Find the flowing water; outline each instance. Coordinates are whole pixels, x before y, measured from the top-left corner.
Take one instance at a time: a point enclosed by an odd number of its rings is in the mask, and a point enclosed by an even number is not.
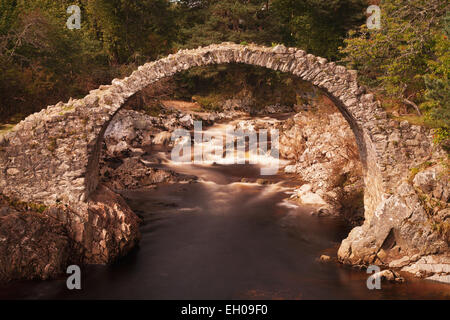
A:
[[[199,165],[171,162],[168,153],[160,153],[159,157],[166,160],[156,166],[171,168],[179,172],[199,176],[198,182],[159,185],[156,189],[144,191],[128,191],[123,193],[132,209],[144,219],[140,247],[119,262],[110,266],[89,266],[82,268],[82,291],[68,291],[64,278],[45,282],[37,281],[16,282],[0,287],[0,299],[232,299],[450,299],[450,286],[432,282],[410,279],[404,284],[382,283],[382,290],[369,290],[366,285],[368,274],[336,263],[322,263],[317,260],[321,254],[335,255],[339,244],[350,229],[338,218],[315,217],[310,214],[311,208],[296,205],[287,201],[294,187],[300,184],[296,177],[283,174],[260,177],[260,167],[256,164],[234,165],[228,162],[222,165],[215,162]],[[222,125],[208,130],[219,130],[227,127]],[[148,157],[149,163],[154,159],[153,155]],[[274,160],[266,159],[265,165]],[[254,183],[261,178],[266,180]]]

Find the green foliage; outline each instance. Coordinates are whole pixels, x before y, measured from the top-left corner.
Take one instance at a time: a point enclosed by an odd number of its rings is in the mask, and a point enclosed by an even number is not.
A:
[[[429,72],[424,75],[425,88],[424,98],[425,102],[420,106],[426,113],[426,119],[429,124],[440,128],[436,132],[436,143],[444,143],[449,140],[450,136],[450,49],[450,43],[447,35],[437,34],[435,40],[433,51],[436,59],[430,59],[427,64],[429,68]]]
[[[199,67],[186,71],[175,76],[177,89],[177,98],[190,100],[193,95],[195,99],[205,110],[214,111],[220,111],[219,107],[225,100],[236,98],[252,101],[251,107],[255,109],[269,105],[279,104],[292,106],[298,102],[300,93],[313,89],[297,78],[284,73],[268,70],[264,68],[256,68],[251,66],[236,64],[226,65]]]
[[[450,223],[445,221],[446,222],[438,222],[434,221],[432,224],[432,229],[440,234],[444,240],[445,239],[448,242],[446,243],[450,243]]]
[[[196,95],[192,97],[194,101],[195,101],[201,105],[202,109],[202,111],[217,112],[222,112],[221,103],[223,101],[223,97],[221,95],[215,94],[210,94],[205,96]]]
[[[181,47],[193,47],[226,41],[244,44],[255,43],[271,46],[282,44],[299,47],[311,53],[335,60],[343,58],[343,62],[358,70],[362,81],[396,99],[406,98],[418,104],[425,116],[418,121],[436,127],[436,141],[446,146],[449,135],[449,47],[450,19],[447,2],[439,0],[384,0],[381,4],[383,14],[381,31],[370,31],[363,25],[367,0],[181,0],[175,3],[164,0],[32,0],[0,0],[0,111],[3,123],[14,123],[29,114],[58,101],[67,101],[69,97],[82,97],[89,91],[116,78],[127,75],[139,65],[174,51]],[[290,104],[299,103],[298,89],[303,87],[294,79],[276,72],[241,66],[217,67],[193,69],[176,77],[177,97],[189,99],[194,95],[198,95],[207,109],[215,110],[218,99],[250,96],[258,106],[273,103]],[[65,25],[68,17],[66,10],[69,5],[79,5],[82,10],[82,30],[68,30]],[[142,108],[152,115],[158,113],[159,104],[143,104]]]
[[[449,127],[443,127],[441,128],[437,128],[434,133],[434,143],[442,146],[444,150],[448,153],[450,153],[450,132],[448,128]]]
[[[333,59],[339,56],[338,48],[342,43],[348,30],[360,24],[364,17],[364,12],[367,5],[366,0],[308,0],[304,1],[284,0],[183,0],[177,9],[179,13],[177,20],[181,31],[180,46],[187,47],[193,47],[227,41],[238,43],[256,43],[265,45],[282,44],[299,47],[311,53]]]
[[[279,25],[277,22],[277,16],[273,15],[271,10],[267,8],[269,1],[265,0],[183,0],[178,7],[178,22],[180,26],[180,46],[185,47],[194,47],[229,41],[237,43],[252,43],[269,44],[274,40],[279,40]]]
[[[113,62],[119,63],[123,63],[135,61],[141,63],[146,60],[155,58],[160,54],[166,53],[170,48],[173,41],[176,35],[176,31],[173,14],[170,9],[168,1],[162,0],[143,0],[139,1],[127,0],[94,0],[90,1],[82,1],[85,5],[85,10],[87,18],[87,31],[93,36],[97,36],[102,42],[104,48]]]
[[[36,212],[41,213],[45,212],[47,210],[47,206],[46,206],[42,204],[32,203],[28,203],[28,205],[29,209]]]
[[[25,116],[46,106],[73,97],[80,97],[101,84],[107,83],[116,77],[125,75],[142,63],[169,52],[172,42],[176,36],[173,11],[166,0],[148,0],[142,1],[120,0],[111,1],[95,0],[64,0],[60,1],[42,0],[27,1],[23,0],[0,0],[0,111],[4,122],[14,122],[11,118],[18,114]],[[71,5],[79,5],[82,10],[82,30],[67,30],[66,23],[68,16],[66,9]]]
[[[441,137],[448,136],[450,109],[450,92],[449,81],[450,59],[450,42],[448,38],[449,26],[448,2],[437,0],[386,0],[381,3],[382,13],[382,28],[378,30],[370,30],[364,25],[357,30],[349,33],[349,38],[345,40],[345,47],[340,50],[344,57],[343,61],[350,67],[358,70],[361,81],[374,88],[378,89],[383,94],[396,99],[400,104],[406,101],[412,101],[419,106],[424,115],[424,120],[428,125],[441,128],[438,132]]]
[[[10,132],[13,129],[14,125],[6,124],[2,125],[0,125],[0,135]]]
[[[48,95],[54,98],[49,100],[54,103],[56,99],[72,94],[76,96],[77,88],[66,85],[72,82],[77,71],[83,68],[78,55],[79,51],[76,40],[68,30],[60,27],[64,20],[56,15],[52,15],[53,11],[49,9],[50,1],[42,1],[42,8],[37,7],[36,3],[30,4],[20,1],[7,1],[2,1],[2,6],[9,5],[7,10],[1,13],[1,22],[7,21],[11,23],[3,23],[0,38],[0,97],[1,101],[0,110],[3,116],[8,116],[18,113],[28,113],[32,110],[39,110],[42,102],[48,102]],[[14,16],[16,20],[10,20],[8,16]],[[61,3],[56,6],[61,9]]]
[[[0,195],[0,204],[4,205],[5,204],[21,212],[30,211],[32,211],[43,214],[48,208],[47,206],[41,203],[25,202],[14,199],[12,199],[2,195]]]
[[[331,59],[336,60],[339,56],[338,48],[343,44],[347,31],[361,24],[364,18],[365,9],[368,5],[366,0],[307,0],[303,1],[289,0],[273,0],[273,8],[281,23],[281,30],[282,42],[288,45],[302,48],[310,53]]]

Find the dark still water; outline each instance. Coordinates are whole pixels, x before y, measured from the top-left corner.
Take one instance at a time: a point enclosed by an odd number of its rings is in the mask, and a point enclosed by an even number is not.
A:
[[[66,289],[65,279],[43,282],[16,282],[0,289],[0,299],[165,299],[387,299],[396,298],[413,299],[450,298],[450,287],[426,281],[409,280],[406,284],[383,284],[382,290],[369,291],[366,286],[367,274],[333,263],[321,263],[316,260],[323,253],[335,254],[339,242],[349,231],[339,219],[312,217],[306,208],[289,206],[283,201],[290,196],[281,185],[259,185],[255,183],[230,183],[239,176],[253,175],[250,167],[234,176],[223,167],[215,166],[207,168],[193,168],[200,177],[211,175],[217,179],[189,184],[160,185],[156,190],[141,192],[128,192],[124,194],[132,208],[144,218],[146,224],[142,226],[142,241],[140,247],[125,259],[112,266],[90,266],[82,269],[82,290],[74,292]]]

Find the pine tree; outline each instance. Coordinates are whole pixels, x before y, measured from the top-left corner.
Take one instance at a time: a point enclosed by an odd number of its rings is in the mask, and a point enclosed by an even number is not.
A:
[[[227,41],[238,43],[248,43],[252,42],[269,45],[273,42],[279,42],[281,39],[277,30],[278,24],[275,17],[267,5],[268,1],[264,0],[220,0],[199,1],[195,0],[191,1],[185,0],[180,5],[180,12],[188,14],[181,18],[183,24],[181,41],[188,47],[195,47],[201,45],[205,45]]]
[[[292,0],[274,0],[272,4],[273,9],[280,18],[282,26],[282,41],[288,45],[301,48],[313,54],[325,57],[336,61],[340,56],[338,50],[350,29],[362,24],[367,3],[367,0],[306,0],[302,1]]]

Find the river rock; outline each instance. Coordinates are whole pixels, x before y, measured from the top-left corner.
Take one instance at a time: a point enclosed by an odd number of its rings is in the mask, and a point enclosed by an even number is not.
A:
[[[327,262],[331,261],[331,257],[327,255],[321,255],[319,259],[321,262]]]
[[[308,182],[308,190],[301,188],[297,190],[297,200],[304,204],[314,204],[321,205],[324,213],[334,215],[341,214],[351,223],[359,223],[363,218],[364,210],[362,198],[363,192],[362,169],[354,136],[348,124],[341,114],[337,112],[316,113],[301,111],[291,119],[284,122],[281,128],[280,139],[280,155],[296,162],[285,167],[284,172],[292,174],[296,174],[304,181]]]
[[[194,124],[194,120],[192,119],[191,115],[187,114],[179,119],[180,124],[184,127],[187,128],[192,128]]]
[[[108,157],[122,157],[131,155],[141,153],[141,148],[150,145],[152,142],[153,136],[159,132],[158,126],[161,124],[161,119],[149,116],[143,113],[130,110],[121,110],[113,119],[105,131],[104,140],[104,148]]]
[[[141,149],[154,144],[167,144],[170,142],[171,134],[175,129],[193,129],[194,119],[190,114],[181,113],[176,110],[170,113],[164,113],[157,117],[153,117],[138,111],[124,109],[119,111],[108,126],[105,132],[104,139],[104,147],[107,157],[116,158],[120,158],[144,154]]]
[[[296,190],[299,201],[303,204],[314,205],[327,205],[327,203],[317,194],[311,191],[312,187],[310,184],[306,184]]]
[[[410,273],[418,277],[424,277],[430,280],[438,281],[446,283],[450,283],[448,282],[450,275],[450,256],[444,255],[429,255],[421,258],[413,264],[403,267],[401,271]]]
[[[264,107],[261,109],[256,111],[255,113],[259,115],[269,114],[284,113],[289,113],[294,111],[294,109],[292,106],[282,105],[278,103],[274,105],[269,105]]]
[[[373,275],[374,278],[380,278],[382,281],[395,282],[401,283],[405,281],[398,273],[390,270],[383,270]]]
[[[183,181],[190,182],[195,181],[196,177],[193,176],[180,174],[168,169],[155,168],[149,167],[145,164],[146,160],[142,160],[138,157],[129,158],[123,159],[121,164],[115,168],[105,166],[101,168],[102,180],[110,189],[119,191],[152,188],[159,183],[170,183]]]
[[[222,106],[224,111],[228,113],[231,112],[241,111],[247,113],[251,113],[253,101],[254,100],[250,97],[246,97],[230,99],[226,100]]]
[[[172,135],[170,132],[166,131],[163,131],[157,134],[156,134],[152,142],[157,145],[168,145],[171,140]]]
[[[443,283],[450,284],[450,275],[444,275],[434,274],[434,275],[427,277],[426,280],[429,280]]]
[[[402,258],[398,259],[391,262],[390,261],[389,267],[392,268],[401,268],[409,264],[411,260],[410,257],[406,256],[405,256]]]

